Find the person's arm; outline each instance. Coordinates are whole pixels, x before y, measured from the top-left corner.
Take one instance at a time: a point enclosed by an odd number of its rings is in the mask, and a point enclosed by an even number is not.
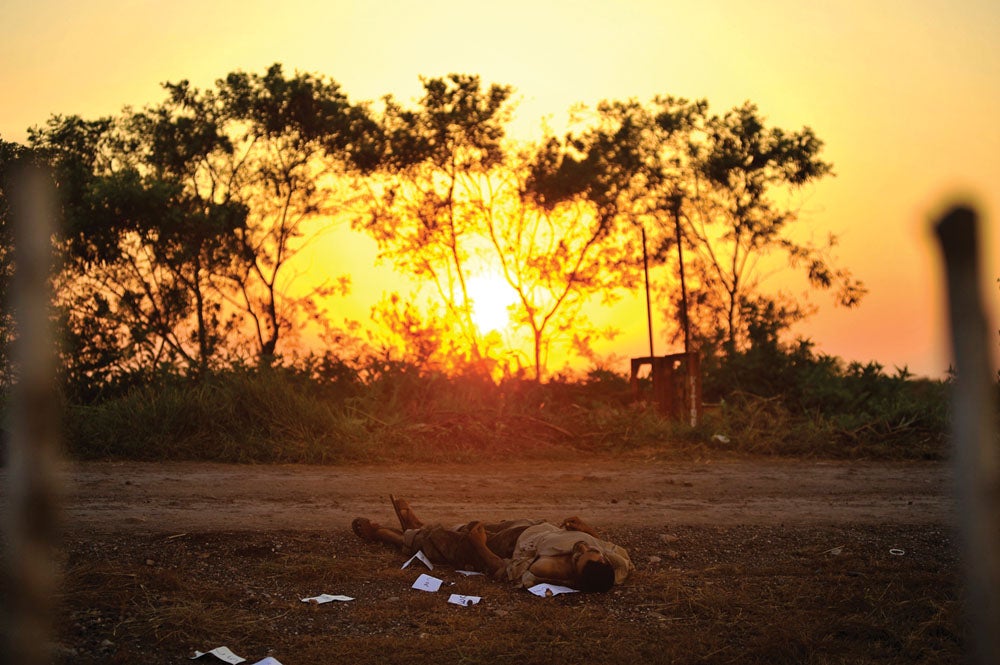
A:
[[[498,579],[504,575],[506,571],[506,561],[494,553],[486,544],[487,536],[485,529],[482,522],[476,522],[468,532],[467,536],[478,554],[494,578]]]
[[[533,586],[539,583],[545,583],[573,588],[577,588],[577,576],[573,568],[572,561],[569,555],[557,555],[555,556],[540,556],[531,564],[522,579],[526,576],[531,575],[531,583],[523,586]]]
[[[577,531],[585,533],[596,538],[601,538],[597,531],[578,517],[574,516],[565,519],[561,525],[562,528],[569,531]]]

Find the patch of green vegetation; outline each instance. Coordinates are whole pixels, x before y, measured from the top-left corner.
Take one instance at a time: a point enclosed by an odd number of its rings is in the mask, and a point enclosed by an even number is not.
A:
[[[706,362],[705,398],[721,403],[720,424],[737,448],[748,452],[800,456],[935,459],[945,456],[950,422],[948,396],[949,381],[916,378],[904,367],[890,374],[879,363],[846,363],[839,358],[815,353],[808,339],[785,345],[779,343],[775,335],[764,331],[755,336],[749,349]]]
[[[511,456],[552,458],[576,451],[621,454],[638,451],[681,457],[739,454],[840,458],[939,459],[946,455],[948,421],[947,382],[912,378],[904,369],[888,375],[877,364],[859,365],[815,355],[805,342],[788,349],[756,347],[722,362],[706,361],[705,396],[719,406],[707,409],[703,422],[694,428],[661,415],[653,404],[636,401],[626,376],[598,369],[581,378],[557,377],[543,384],[514,377],[497,382],[474,370],[451,376],[398,361],[371,359],[355,367],[331,358],[311,358],[293,367],[225,370],[196,380],[169,378],[153,384],[134,386],[90,404],[70,404],[65,411],[68,452],[75,458],[169,459],[258,463],[339,463],[405,460],[479,460]]]

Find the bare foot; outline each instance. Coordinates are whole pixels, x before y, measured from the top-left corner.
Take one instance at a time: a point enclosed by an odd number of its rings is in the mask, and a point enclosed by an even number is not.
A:
[[[369,542],[373,542],[377,540],[376,533],[381,528],[379,524],[371,522],[368,518],[358,517],[352,521],[352,530],[358,537]]]
[[[416,529],[422,527],[423,523],[415,514],[405,499],[398,498],[390,494],[389,497],[401,526],[404,530],[409,529]]]

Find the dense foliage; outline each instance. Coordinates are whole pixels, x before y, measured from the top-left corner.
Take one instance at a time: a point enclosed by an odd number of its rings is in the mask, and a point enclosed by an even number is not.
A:
[[[0,233],[6,238],[8,175],[27,160],[49,167],[57,188],[64,232],[53,241],[61,266],[53,279],[62,345],[59,362],[70,447],[79,456],[315,461],[390,457],[407,448],[420,454],[500,454],[514,450],[575,448],[614,450],[669,444],[687,452],[719,448],[783,453],[938,456],[946,418],[941,384],[814,354],[809,342],[783,343],[782,337],[813,305],[784,291],[764,289],[760,266],[776,260],[846,306],[855,306],[866,290],[847,270],[834,266],[829,248],[796,241],[795,193],[833,172],[813,131],[772,128],[752,103],[716,115],[705,102],[660,96],[648,103],[609,101],[580,114],[566,136],[516,143],[507,136],[513,89],[463,74],[423,80],[423,95],[410,106],[387,96],[380,106],[351,102],[333,79],[273,66],[263,74],[231,73],[204,90],[184,81],[166,84],[163,102],[94,120],[56,115],[30,131],[28,146],[0,141]],[[652,284],[669,337],[703,354],[706,398],[718,406],[698,429],[670,423],[635,399],[626,378],[605,368],[577,378],[548,374],[549,357],[576,353],[601,368],[590,342],[616,331],[596,329],[586,317],[587,306],[612,301],[639,283],[647,236],[651,244]],[[426,287],[433,299],[424,306],[414,293],[390,292],[374,306],[366,338],[355,323],[335,323],[330,302],[349,288],[351,275],[292,289],[306,269],[296,261],[307,244],[342,221],[376,241],[381,258]],[[516,297],[509,320],[528,351],[506,349],[473,321],[469,281],[488,269],[500,274]],[[6,302],[0,320],[0,385],[9,386],[16,371],[7,355],[15,314]],[[12,267],[6,242],[0,244],[0,296],[5,294]],[[323,352],[296,343],[307,327],[328,345]]]
[[[947,409],[946,382],[916,381],[899,372],[890,376],[875,365],[845,367],[835,359],[815,356],[804,343],[788,351],[756,350],[724,361],[706,374],[707,389],[719,402],[707,412],[703,422],[694,428],[672,421],[634,396],[627,377],[608,370],[593,370],[583,379],[556,377],[546,383],[510,378],[497,383],[473,366],[457,374],[446,374],[387,359],[373,359],[362,366],[350,366],[331,356],[311,359],[295,367],[237,368],[206,377],[194,384],[182,377],[130,388],[97,404],[72,406],[67,417],[67,440],[72,456],[85,458],[194,459],[224,461],[333,463],[401,459],[480,460],[507,456],[557,458],[578,451],[610,453],[644,452],[651,455],[685,458],[748,453],[824,457],[939,459],[946,454]],[[766,358],[769,370],[758,366]]]
[[[464,74],[423,80],[423,97],[408,105],[387,96],[379,107],[350,101],[334,80],[306,73],[286,74],[277,63],[261,75],[235,71],[202,90],[185,81],[164,84],[164,101],[95,120],[56,115],[29,131],[28,146],[0,143],[0,175],[26,156],[52,169],[64,228],[56,246],[62,267],[54,282],[65,343],[61,360],[66,388],[84,400],[111,384],[168,373],[192,377],[244,364],[279,365],[305,350],[298,341],[307,328],[312,338],[343,339],[346,331],[335,311],[335,296],[349,289],[351,275],[310,281],[309,268],[298,258],[309,243],[345,223],[376,240],[381,258],[422,286],[423,294],[394,292],[375,308],[372,319],[381,324],[368,355],[391,349],[402,359],[420,347],[440,365],[492,364],[494,377],[526,370],[542,382],[553,355],[592,357],[591,341],[616,334],[590,324],[586,308],[613,301],[638,284],[644,251],[637,239],[650,236],[656,295],[668,335],[689,345],[724,347],[726,353],[746,347],[752,318],[764,312],[786,327],[810,308],[785,292],[764,290],[758,266],[770,256],[802,272],[814,288],[836,290],[840,304],[855,305],[865,290],[847,271],[832,266],[827,251],[794,240],[796,192],[831,173],[819,140],[808,127],[793,132],[770,126],[752,103],[715,115],[705,102],[662,97],[648,103],[608,101],[577,117],[566,137],[516,142],[507,137],[513,89]],[[509,343],[499,344],[473,322],[470,280],[489,272],[501,276],[514,295]],[[408,304],[402,320],[393,309],[400,301]]]

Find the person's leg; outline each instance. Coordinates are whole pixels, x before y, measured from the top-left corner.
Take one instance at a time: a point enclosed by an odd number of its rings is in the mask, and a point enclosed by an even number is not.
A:
[[[473,570],[491,574],[505,571],[505,562],[486,546],[486,533],[481,522],[471,522],[456,528],[447,528],[440,525],[432,525],[413,530],[406,530],[403,534],[405,555],[421,551],[434,563],[446,564],[459,569]]]
[[[404,547],[404,540],[403,533],[398,530],[382,526],[376,523],[372,522],[366,518],[358,517],[353,520],[352,525],[352,529],[357,536],[364,540],[371,542],[380,542],[400,548]]]
[[[390,493],[389,497],[401,526],[404,531],[408,529],[417,529],[423,527],[424,523],[417,517],[406,500],[401,498],[397,498]]]

